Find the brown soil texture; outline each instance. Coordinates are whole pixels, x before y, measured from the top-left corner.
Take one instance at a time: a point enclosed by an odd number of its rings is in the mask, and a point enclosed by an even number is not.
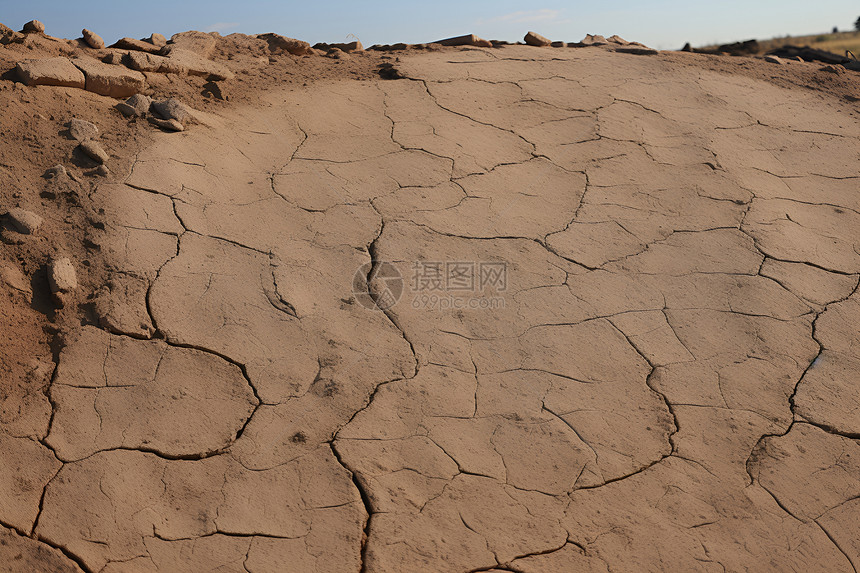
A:
[[[615,44],[587,47],[411,47],[401,50],[322,53],[296,42],[298,57],[259,37],[191,34],[174,41],[211,74],[145,72],[145,96],[178,99],[192,110],[181,132],[162,131],[145,117],[125,118],[114,99],[77,88],[22,85],[14,69],[21,60],[59,57],[124,61],[128,52],[33,34],[9,35],[0,49],[0,227],[0,529],[0,561],[8,571],[114,572],[810,570],[855,572],[860,563],[860,402],[856,388],[860,375],[860,200],[860,74],[810,63],[663,52],[620,53]],[[108,171],[82,152],[68,128],[72,117],[96,124]],[[53,295],[49,283],[51,261],[67,256],[77,274],[77,288]],[[22,234],[6,211],[19,206],[44,221],[32,234]]]

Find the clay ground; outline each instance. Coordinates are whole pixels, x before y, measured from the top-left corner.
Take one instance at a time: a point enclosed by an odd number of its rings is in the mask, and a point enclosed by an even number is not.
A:
[[[202,124],[178,135],[146,131],[126,164],[87,195],[105,230],[81,302],[90,318],[66,321],[41,366],[53,373],[44,395],[35,391],[2,427],[0,521],[8,529],[0,553],[41,561],[43,570],[100,572],[467,571],[855,571],[860,564],[860,292],[860,149],[855,80],[820,73],[814,64],[772,66],[743,58],[726,65],[701,55],[627,55],[600,48],[556,50],[514,46],[401,54],[396,66],[405,79],[333,79],[269,88],[245,103],[208,109]]]

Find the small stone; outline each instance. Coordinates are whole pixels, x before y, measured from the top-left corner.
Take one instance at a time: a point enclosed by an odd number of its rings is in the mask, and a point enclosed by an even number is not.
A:
[[[56,57],[47,59],[35,60],[28,60],[18,63],[16,69],[21,81],[28,86],[43,85],[69,87],[83,89],[85,85],[85,75],[66,57]]]
[[[160,48],[166,45],[167,41],[164,35],[157,33],[152,33],[150,37],[145,39],[144,40]]]
[[[76,118],[72,118],[68,124],[70,134],[72,138],[80,142],[97,138],[99,134],[98,126],[90,122]]]
[[[100,144],[92,140],[87,140],[80,143],[79,147],[83,153],[94,160],[99,163],[106,163],[110,157]]]
[[[166,131],[181,132],[185,129],[182,123],[175,119],[167,119],[167,120],[151,117],[149,119],[150,122]]]
[[[59,164],[46,170],[44,177],[50,179],[56,178],[58,177],[67,175],[66,169],[63,165]]]
[[[30,211],[19,208],[13,208],[8,211],[7,217],[13,229],[22,234],[34,234],[37,229],[42,225],[43,221],[42,217]]]
[[[75,269],[69,258],[61,257],[51,261],[48,268],[48,275],[50,288],[52,293],[62,293],[69,292],[76,289],[78,285]]]
[[[167,120],[175,119],[180,122],[186,122],[193,119],[193,110],[176,98],[169,98],[165,100],[152,102],[151,109],[161,118]]]
[[[96,174],[103,177],[107,177],[110,175],[110,171],[106,165],[103,164],[98,166],[98,167],[95,171]]]
[[[820,68],[819,71],[831,73],[836,74],[842,74],[846,71],[844,67],[840,65],[827,65]]]
[[[14,290],[22,293],[29,298],[31,294],[31,288],[25,276],[18,268],[10,266],[0,266],[0,283]]]
[[[82,35],[85,42],[91,47],[95,49],[102,49],[105,47],[105,43],[102,37],[88,29],[82,29]]]
[[[44,34],[45,30],[45,25],[40,21],[36,20],[32,20],[23,25],[22,32],[27,33],[40,33]]]
[[[116,107],[125,117],[142,117],[146,115],[152,103],[151,98],[143,94],[135,94],[125,101],[116,105]]]
[[[539,47],[547,46],[551,45],[551,41],[547,38],[540,35],[532,31],[529,31],[524,38],[525,43],[528,45]]]
[[[784,61],[780,58],[776,56],[770,55],[763,57],[766,62],[777,64],[784,64]]]

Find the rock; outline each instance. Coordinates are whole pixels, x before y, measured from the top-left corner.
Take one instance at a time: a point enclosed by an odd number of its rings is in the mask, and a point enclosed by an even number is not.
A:
[[[98,137],[99,133],[98,127],[94,124],[90,122],[76,118],[72,118],[68,123],[69,131],[72,137],[76,140],[80,142],[90,139],[94,139]]]
[[[567,43],[562,41],[553,41],[550,45],[555,48],[562,48],[567,47]]]
[[[108,153],[104,150],[100,144],[92,140],[87,140],[80,143],[79,147],[83,153],[94,160],[99,163],[104,163],[108,161],[109,157]]]
[[[78,285],[75,269],[69,258],[61,257],[51,261],[48,268],[48,275],[50,288],[53,293],[62,293],[69,292],[76,289]]]
[[[780,58],[776,56],[770,55],[763,57],[766,62],[777,64],[784,64],[784,61]]]
[[[209,60],[202,57],[198,54],[173,45],[167,45],[160,52],[161,55],[166,56],[172,61],[171,66],[180,66],[185,69],[187,74],[207,77],[217,80],[233,79],[234,75],[227,67],[220,63]]]
[[[68,58],[62,57],[37,60],[26,60],[17,64],[16,69],[19,77],[24,84],[28,86],[43,85],[73,87],[83,89],[85,85],[85,76]]]
[[[255,36],[268,42],[269,50],[273,53],[281,53],[285,52],[299,56],[312,54],[312,49],[309,43],[304,41],[285,37],[272,33],[268,33]]]
[[[323,51],[327,51],[333,48],[336,48],[344,52],[363,51],[364,49],[360,41],[354,41],[349,43],[334,43],[330,44],[326,43],[319,43],[312,46],[316,49]]]
[[[525,44],[538,47],[549,46],[552,42],[547,38],[542,36],[530,30],[524,37]]]
[[[155,53],[159,51],[160,47],[151,43],[126,37],[119,40],[110,47],[114,48]]]
[[[637,55],[655,55],[659,53],[658,50],[646,47],[635,46],[631,45],[617,47],[614,51],[621,53],[627,53]]]
[[[128,67],[134,70],[142,72],[168,73],[187,74],[189,70],[176,59],[143,52],[128,52],[122,59],[123,63]]]
[[[29,298],[31,295],[31,290],[30,285],[25,276],[17,267],[2,265],[4,266],[0,266],[0,283],[13,290],[20,292]]]
[[[13,229],[22,234],[34,234],[37,229],[42,225],[43,221],[42,217],[30,211],[19,208],[14,208],[9,210],[6,216]]]
[[[189,107],[176,98],[171,98],[161,101],[152,101],[151,108],[161,119],[168,120],[176,120],[180,122],[186,122],[194,119],[194,111]]]
[[[0,23],[0,35],[10,35],[15,32],[10,28],[4,24]]]
[[[124,102],[121,102],[115,106],[125,117],[144,117],[149,110],[152,103],[152,99],[143,94],[135,94]]]
[[[346,53],[338,48],[330,48],[326,53],[326,57],[337,59],[341,59],[346,57]]]
[[[601,35],[597,35],[587,34],[580,43],[581,45],[588,46],[604,45],[608,43],[605,37]]]
[[[613,35],[608,38],[607,37],[607,42],[612,43],[618,44],[624,46],[630,44],[630,42],[629,42],[617,35]]]
[[[85,59],[77,59],[73,62],[86,76],[85,89],[98,94],[118,98],[126,98],[145,89],[145,77],[139,72],[93,60]]]
[[[462,46],[467,45],[481,47],[493,47],[492,43],[473,34],[472,34],[462,36],[449,38],[435,42],[433,42],[445,46]]]
[[[105,56],[102,60],[105,64],[118,65],[122,64],[123,59],[123,55],[118,52],[111,52]]]
[[[214,52],[216,43],[216,39],[211,34],[195,31],[189,31],[175,34],[171,37],[170,44],[182,49],[193,52],[207,59],[211,58]]]
[[[62,176],[66,176],[67,174],[66,168],[62,165],[58,164],[46,170],[44,177],[50,179]]]
[[[166,45],[167,41],[165,37],[161,34],[157,33],[152,33],[149,38],[147,38],[141,41],[146,41],[160,48]]]
[[[149,121],[155,125],[166,131],[179,132],[184,131],[185,129],[184,125],[175,119],[170,119],[166,120],[153,117],[149,117]]]
[[[23,25],[22,32],[27,33],[40,33],[44,34],[45,30],[45,25],[40,21],[36,20],[32,20]]]
[[[91,47],[95,49],[102,49],[105,47],[105,43],[102,37],[88,29],[82,29],[82,35],[85,42]]]
[[[110,171],[106,165],[102,164],[103,165],[100,165],[96,168],[95,173],[96,174],[103,177],[107,177],[110,175]]]

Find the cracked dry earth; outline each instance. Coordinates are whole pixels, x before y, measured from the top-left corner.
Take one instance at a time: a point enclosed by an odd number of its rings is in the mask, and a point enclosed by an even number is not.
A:
[[[860,292],[859,128],[849,104],[824,96],[647,57],[597,50],[543,50],[509,47],[403,56],[398,68],[408,79],[372,82],[346,81],[266,94],[266,105],[241,109],[184,134],[159,135],[156,145],[140,153],[123,184],[102,184],[94,194],[107,215],[116,275],[100,310],[110,332],[88,325],[66,336],[43,419],[2,437],[5,466],[2,522],[34,538],[11,536],[5,543],[51,545],[58,571],[116,572],[451,571],[854,571],[860,564]],[[412,266],[419,261],[504,262],[508,283],[502,308],[441,310],[413,304]],[[374,275],[381,261],[392,261],[407,283],[399,304],[365,309],[352,290],[356,270]]]

